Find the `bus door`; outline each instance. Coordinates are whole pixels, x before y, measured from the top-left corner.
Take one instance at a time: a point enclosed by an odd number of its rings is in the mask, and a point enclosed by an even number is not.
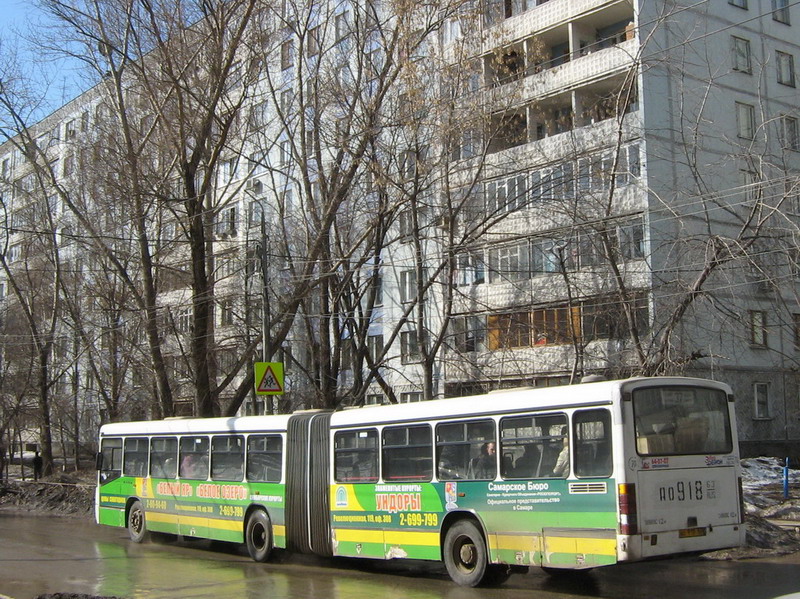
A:
[[[637,518],[630,516],[633,526],[627,533],[642,535],[642,557],[736,545],[742,532],[739,496],[738,463],[727,393],[718,389],[687,386],[667,386],[634,390],[627,409],[632,412],[633,438],[637,458],[629,463],[636,464],[635,481],[635,502]]]

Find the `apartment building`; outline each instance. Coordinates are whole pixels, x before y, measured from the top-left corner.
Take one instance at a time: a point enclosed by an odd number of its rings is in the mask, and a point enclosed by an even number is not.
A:
[[[410,402],[508,387],[570,384],[587,375],[686,374],[723,379],[735,388],[741,438],[750,450],[784,451],[800,438],[800,391],[796,371],[800,348],[796,225],[800,209],[800,103],[793,60],[800,52],[791,6],[785,0],[684,3],[605,0],[506,1],[449,5],[427,14],[392,14],[391,4],[327,3],[284,7],[265,17],[267,57],[257,63],[235,128],[210,169],[207,273],[213,280],[213,381],[234,380],[221,394],[230,394],[247,373],[238,359],[273,335],[282,335],[271,357],[287,365],[287,407],[316,407],[316,398],[333,393],[344,403]],[[94,342],[117,359],[103,361],[103,372],[64,346],[65,364],[81,364],[69,390],[85,400],[110,388],[129,414],[151,414],[154,386],[138,307],[119,304],[115,277],[104,277],[104,295],[92,291],[90,280],[111,270],[112,254],[76,261],[75,294],[87,296],[87,313],[97,313],[80,344]],[[196,363],[187,349],[195,320],[185,216],[165,203],[147,217],[157,261],[159,323],[168,336],[163,348],[180,413],[192,413]],[[111,117],[101,83],[33,128],[57,163],[59,182],[77,176],[104,155],[85,151]],[[0,147],[6,217],[18,222],[22,197],[37,187],[18,143]],[[137,239],[120,192],[98,187],[91,193],[115,250]],[[80,225],[54,193],[54,246],[81,254]],[[6,261],[17,262],[32,229],[8,225]],[[306,289],[285,329],[279,318],[300,288]],[[264,401],[250,396],[240,410],[261,413]],[[317,254],[319,238],[337,240]]]

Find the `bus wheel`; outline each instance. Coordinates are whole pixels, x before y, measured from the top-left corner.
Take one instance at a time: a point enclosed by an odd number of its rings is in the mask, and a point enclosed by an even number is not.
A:
[[[469,520],[461,520],[449,529],[445,538],[444,549],[444,560],[448,573],[453,581],[462,586],[475,587],[482,582],[487,571],[488,562],[486,545],[482,534],[477,526]]]
[[[267,514],[262,510],[256,510],[252,512],[247,521],[245,537],[248,552],[252,559],[257,562],[265,562],[269,557],[272,547],[272,542],[271,523]]]
[[[131,506],[128,515],[128,530],[130,539],[136,543],[141,543],[147,538],[147,534],[145,512],[141,502],[137,500]]]

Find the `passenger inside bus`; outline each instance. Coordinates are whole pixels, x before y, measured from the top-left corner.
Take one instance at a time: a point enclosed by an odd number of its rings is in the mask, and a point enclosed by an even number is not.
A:
[[[494,478],[496,474],[496,454],[494,442],[486,442],[481,447],[481,454],[472,461],[471,465],[474,478],[479,479],[487,479]]]
[[[437,468],[438,478],[442,480],[452,480],[464,478],[464,468],[462,467],[463,461],[458,454],[458,447],[454,446],[443,446]]]
[[[532,478],[537,476],[542,457],[540,449],[533,443],[529,443],[524,446],[524,454],[518,458],[515,463],[513,472],[515,477],[526,478]]]
[[[552,476],[558,477],[562,477],[567,475],[569,471],[569,439],[566,433],[566,427],[562,427],[562,432],[563,436],[562,447],[552,471]]]

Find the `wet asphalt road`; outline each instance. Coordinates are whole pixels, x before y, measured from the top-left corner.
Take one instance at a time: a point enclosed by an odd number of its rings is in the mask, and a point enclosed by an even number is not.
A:
[[[575,597],[688,599],[693,598],[761,599],[796,593],[800,599],[800,554],[777,558],[737,561],[699,561],[691,557],[598,569],[584,576],[552,578],[535,568],[528,574],[513,575],[504,585],[495,588],[463,589],[450,582],[441,566],[415,562],[370,562],[366,560],[336,560],[281,554],[274,563],[254,564],[240,548],[201,541],[132,544],[124,529],[102,527],[86,520],[23,516],[0,511],[0,593],[16,599],[30,599],[44,593],[69,592],[130,598],[165,599],[201,598],[318,599],[505,599]]]

